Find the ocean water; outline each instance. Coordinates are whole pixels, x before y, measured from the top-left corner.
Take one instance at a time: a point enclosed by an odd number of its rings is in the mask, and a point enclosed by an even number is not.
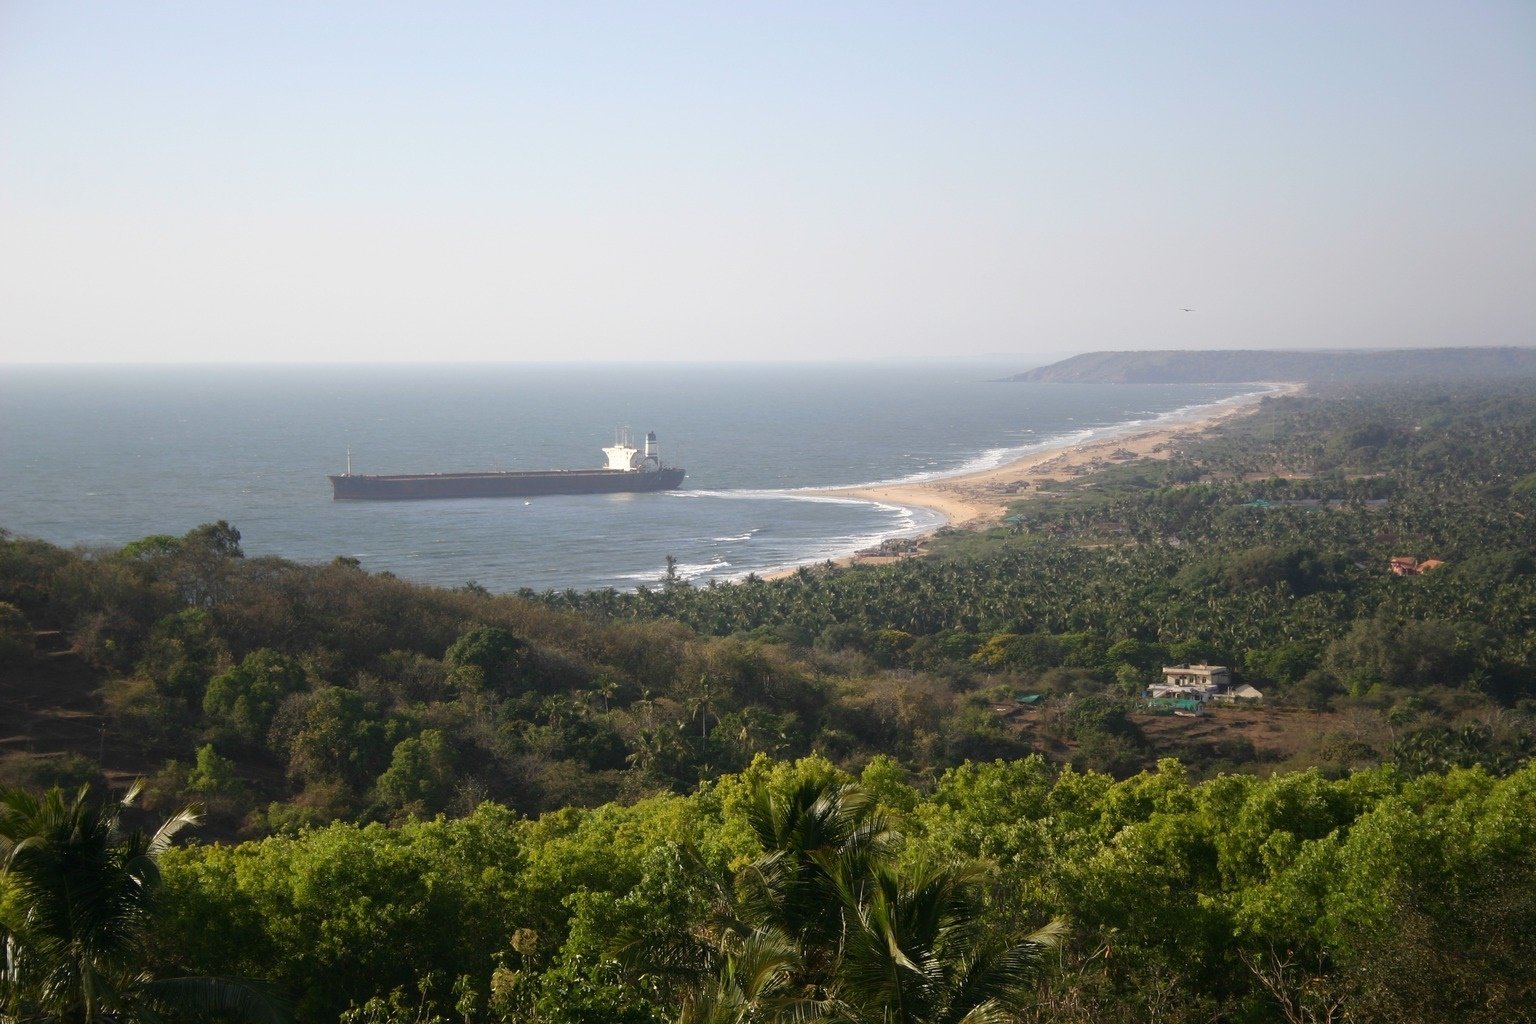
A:
[[[1023,365],[968,362],[876,365],[686,364],[202,367],[13,367],[0,369],[0,528],[64,545],[117,545],[154,533],[180,534],[204,522],[227,519],[241,531],[246,552],[320,563],[342,554],[407,579],[450,587],[473,581],[494,591],[636,587],[659,581],[669,554],[689,580],[728,579],[847,554],[888,537],[922,533],[938,523],[933,512],[788,491],[934,477],[991,466],[1055,440],[1099,435],[1192,411],[1253,389],[1229,385],[1052,385],[997,382]],[[356,473],[597,467],[619,424],[657,432],[664,461],[688,469],[682,490],[658,494],[396,502],[332,502],[327,474],[342,472],[349,447]]]

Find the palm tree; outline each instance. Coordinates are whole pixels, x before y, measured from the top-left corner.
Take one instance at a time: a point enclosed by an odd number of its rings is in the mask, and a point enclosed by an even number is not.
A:
[[[724,935],[716,972],[700,985],[685,991],[676,1024],[771,1024],[789,1024],[821,1018],[833,1008],[831,1002],[809,996],[795,984],[802,960],[795,942],[775,928],[760,928],[740,937],[728,932]]]
[[[700,725],[700,739],[708,738],[708,720],[713,710],[714,688],[708,674],[702,674],[699,679],[697,686],[688,696],[687,705],[692,717],[698,718]]]
[[[193,809],[182,810],[149,836],[140,830],[124,833],[120,813],[139,796],[137,783],[117,805],[88,803],[89,787],[84,785],[69,798],[57,786],[39,798],[20,790],[0,789],[0,937],[4,944],[4,962],[0,966],[0,1016],[9,1021],[70,1021],[78,1024],[155,1017],[169,1011],[198,1015],[229,1014],[262,1024],[277,1024],[286,1016],[274,1000],[246,982],[209,978],[152,978],[144,961],[154,897],[160,882],[158,859],[181,829],[199,820]]]
[[[752,796],[746,819],[766,852],[737,872],[735,921],[764,947],[794,952],[773,962],[774,976],[806,999],[786,1007],[752,1002],[753,1012],[732,1017],[684,1016],[683,1021],[799,1019],[824,1013],[851,1024],[990,1024],[1011,1019],[1028,995],[1042,954],[1064,929],[1059,921],[1010,944],[983,925],[984,871],[966,863],[898,868],[892,856],[901,842],[861,786],[806,779],[781,791],[765,785]],[[737,992],[744,969],[732,950],[700,991],[712,1006],[723,1005],[714,994]]]
[[[600,696],[602,700],[604,714],[608,713],[610,709],[610,700],[618,693],[618,684],[612,679],[606,676],[599,676],[594,683],[593,692]]]
[[[832,953],[844,928],[843,893],[850,893],[854,900],[873,863],[890,854],[898,840],[876,808],[873,798],[860,786],[805,779],[783,791],[765,786],[755,792],[747,808],[747,822],[766,852],[739,871],[736,882],[738,897],[746,918],[777,928],[801,944],[807,955],[810,980],[825,981],[826,957]]]
[[[838,973],[837,994],[847,1020],[861,1024],[990,1024],[1012,1020],[1029,995],[1043,951],[1055,943],[1065,926],[1058,920],[1008,946],[985,934],[980,894],[985,875],[978,865],[942,865],[924,865],[902,874],[887,865],[876,866],[864,898],[851,906],[850,927]]]

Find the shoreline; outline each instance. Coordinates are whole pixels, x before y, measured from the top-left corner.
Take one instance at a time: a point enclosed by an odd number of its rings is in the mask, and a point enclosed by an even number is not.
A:
[[[1255,411],[1265,397],[1290,396],[1304,391],[1304,383],[1274,383],[1260,391],[1189,409],[1187,413],[1148,425],[1103,428],[1105,432],[1089,440],[1053,442],[998,467],[920,481],[790,492],[801,495],[853,498],[878,504],[936,512],[944,521],[910,537],[910,545],[901,553],[876,553],[871,549],[828,560],[785,567],[760,574],[759,579],[772,580],[791,575],[805,564],[880,565],[921,554],[921,543],[942,529],[985,530],[1001,524],[1011,503],[1037,495],[1039,485],[1081,475],[1106,465],[1165,458],[1172,443]]]

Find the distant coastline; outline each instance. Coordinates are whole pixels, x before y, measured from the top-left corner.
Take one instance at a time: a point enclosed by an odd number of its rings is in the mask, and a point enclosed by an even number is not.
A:
[[[924,480],[843,488],[801,490],[794,493],[806,496],[853,498],[889,506],[930,510],[943,518],[941,523],[910,536],[917,554],[923,541],[944,527],[983,530],[1000,525],[1011,503],[1037,494],[1040,483],[1072,477],[1104,464],[1166,458],[1174,442],[1192,437],[1257,409],[1264,398],[1300,394],[1306,387],[1301,382],[1266,383],[1261,390],[1167,414],[1150,423],[1121,424],[1096,431],[1090,439],[1063,439],[1047,443],[999,467]],[[831,560],[838,565],[876,565],[909,557],[908,553],[874,553],[863,551]],[[795,564],[762,574],[765,579],[782,578],[808,563]]]
[[[1089,352],[1010,376],[1007,381],[1045,383],[1237,383],[1268,380],[1307,381],[1312,383],[1382,381],[1407,378],[1464,379],[1536,374],[1536,347],[1468,347],[1462,348],[1394,349],[1335,351],[1251,350],[1162,350]]]

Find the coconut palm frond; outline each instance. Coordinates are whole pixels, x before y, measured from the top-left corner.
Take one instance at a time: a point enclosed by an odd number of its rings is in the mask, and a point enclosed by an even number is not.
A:
[[[176,835],[185,828],[198,825],[202,820],[201,808],[194,806],[190,806],[182,809],[161,825],[149,840],[146,852],[151,857],[156,859],[168,849]]]
[[[808,996],[797,981],[804,964],[797,941],[775,928],[766,927],[757,929],[735,943],[735,948],[722,951],[716,972],[698,982],[684,997],[678,1024],[742,1024],[746,1022],[774,1022],[778,1024],[796,1024],[826,1017],[834,1005],[828,1000]]]
[[[129,788],[119,800],[119,805],[126,808],[134,805],[144,789],[144,780],[141,777],[132,783]],[[85,787],[82,787],[82,795],[83,795]]]
[[[157,983],[144,972],[154,897],[161,880],[158,860],[179,830],[199,820],[192,810],[176,814],[151,837],[138,830],[123,834],[121,811],[135,801],[143,787],[136,783],[121,800],[94,803],[87,785],[70,794],[56,787],[36,799],[14,791],[0,791],[0,839],[5,845],[5,885],[8,903],[15,912],[5,936],[5,1006],[29,1007],[28,1015],[82,1022],[132,1020],[153,1024],[167,1017],[234,1015],[257,1024],[276,1024],[286,1018],[274,1000],[249,984],[221,979],[182,979]]]
[[[950,1004],[952,1013],[961,1014],[960,1020],[973,1024],[983,1024],[995,1018],[1007,1019],[1030,997],[1045,952],[1059,943],[1066,930],[1065,921],[1055,919],[1016,944],[1001,949],[983,945],[975,948],[957,965]],[[975,1021],[969,1021],[972,1013],[977,1015]]]
[[[1070,926],[1066,919],[1058,917],[1053,919],[1045,925],[1025,937],[1022,942],[1035,945],[1043,949],[1057,947],[1070,932]]]
[[[152,1005],[174,1015],[201,1018],[231,1018],[251,1024],[288,1024],[291,1018],[290,1008],[264,986],[248,980],[216,977],[185,977],[157,980],[146,983],[143,988]]]
[[[1013,1024],[1018,1018],[1014,1011],[994,1001],[989,1001],[970,1008],[958,1017],[952,1017],[949,1024]]]

